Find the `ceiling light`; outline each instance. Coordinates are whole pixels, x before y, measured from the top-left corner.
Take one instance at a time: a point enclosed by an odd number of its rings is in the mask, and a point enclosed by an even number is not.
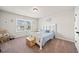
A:
[[[33,12],[39,12],[38,8],[33,8]]]

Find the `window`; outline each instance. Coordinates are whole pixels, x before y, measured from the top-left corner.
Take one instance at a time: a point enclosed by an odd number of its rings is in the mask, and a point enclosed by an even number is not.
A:
[[[31,30],[31,25],[32,21],[31,20],[19,19],[20,20],[16,20],[17,31],[26,31]]]

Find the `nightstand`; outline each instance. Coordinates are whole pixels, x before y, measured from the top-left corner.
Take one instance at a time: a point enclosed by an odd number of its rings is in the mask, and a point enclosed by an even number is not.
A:
[[[26,43],[29,47],[33,48],[31,47],[35,46],[36,41],[35,37],[27,37],[26,39]]]

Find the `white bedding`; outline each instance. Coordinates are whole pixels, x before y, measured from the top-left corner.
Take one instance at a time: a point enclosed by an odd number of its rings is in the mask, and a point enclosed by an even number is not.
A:
[[[33,35],[34,36],[36,37],[36,42],[40,47],[41,50],[42,48],[48,40],[53,39],[54,35],[55,36],[54,32],[34,32]]]

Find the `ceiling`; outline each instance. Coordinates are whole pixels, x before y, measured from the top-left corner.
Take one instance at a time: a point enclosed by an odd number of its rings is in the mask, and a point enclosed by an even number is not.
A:
[[[18,14],[26,16],[29,16],[35,18],[39,18],[48,16],[52,16],[51,15],[59,12],[72,11],[74,7],[70,6],[39,6],[35,7],[31,6],[0,6],[0,9],[6,11]],[[38,13],[34,12],[33,13],[33,8],[37,8],[39,12]]]

